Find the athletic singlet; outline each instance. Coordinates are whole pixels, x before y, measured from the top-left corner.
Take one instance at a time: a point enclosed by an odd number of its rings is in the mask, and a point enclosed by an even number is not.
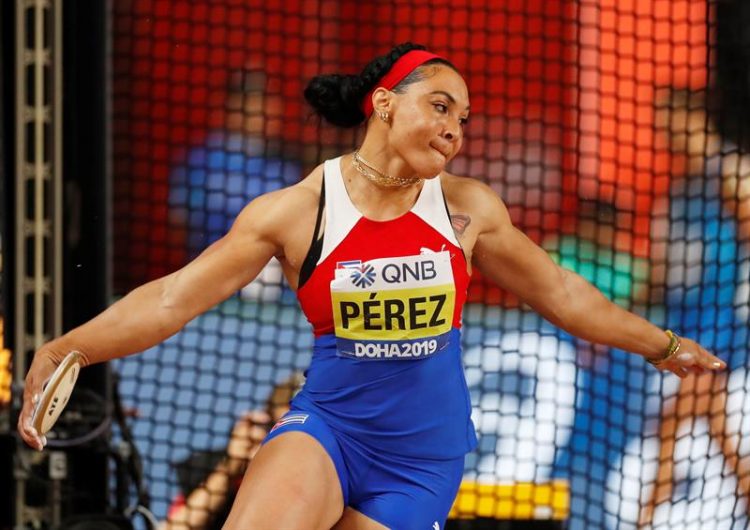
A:
[[[320,209],[325,205],[325,228],[323,237],[313,242],[307,261],[314,260],[307,275],[304,265],[297,294],[302,308],[315,333],[314,351],[304,387],[292,401],[292,408],[317,412],[332,429],[349,435],[374,450],[415,457],[448,459],[463,455],[476,446],[476,435],[470,418],[471,406],[462,367],[460,341],[461,314],[469,281],[465,257],[452,229],[439,178],[426,180],[417,201],[410,211],[395,219],[381,222],[367,219],[354,207],[346,191],[338,159],[325,161]]]

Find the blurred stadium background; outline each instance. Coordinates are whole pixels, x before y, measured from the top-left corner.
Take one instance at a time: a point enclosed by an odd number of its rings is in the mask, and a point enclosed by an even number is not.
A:
[[[271,263],[257,281],[196,320],[166,342],[140,355],[85,370],[78,390],[42,455],[21,446],[13,433],[24,375],[35,348],[52,336],[80,324],[141,283],[175,270],[224,233],[246,201],[297,181],[323,160],[356,146],[362,131],[340,132],[313,119],[300,94],[307,80],[320,72],[357,72],[370,58],[403,41],[419,42],[452,59],[468,81],[473,108],[463,152],[451,171],[486,181],[505,199],[515,223],[563,265],[585,276],[616,302],[706,344],[731,364],[726,378],[685,382],[658,373],[639,357],[585,343],[544,322],[512,296],[488,284],[475,272],[464,317],[464,359],[480,444],[467,458],[464,481],[451,516],[450,528],[691,529],[746,529],[750,523],[750,382],[747,371],[750,264],[750,166],[746,155],[750,114],[750,6],[740,0],[524,0],[381,1],[319,0],[111,0],[104,2],[18,0],[0,4],[1,69],[0,178],[0,528],[147,528],[152,520],[164,520],[176,499],[189,493],[180,471],[197,454],[224,452],[235,421],[245,411],[263,407],[274,387],[308,364],[312,334],[277,266]]]

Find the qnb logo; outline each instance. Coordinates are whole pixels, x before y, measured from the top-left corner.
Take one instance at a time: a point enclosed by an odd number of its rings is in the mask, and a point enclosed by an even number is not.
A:
[[[436,521],[435,521],[432,526],[433,530],[440,530],[440,526],[438,522]]]
[[[351,274],[352,283],[357,287],[364,288],[371,286],[375,282],[376,274],[374,268],[370,263],[357,268],[353,268],[353,272]]]

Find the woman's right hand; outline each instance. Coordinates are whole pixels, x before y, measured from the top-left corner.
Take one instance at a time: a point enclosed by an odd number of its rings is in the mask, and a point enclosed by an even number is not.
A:
[[[23,403],[17,426],[18,432],[26,444],[35,449],[41,451],[47,443],[46,437],[37,432],[31,424],[35,406],[39,403],[45,384],[65,356],[45,346],[35,354],[30,368],[25,380],[23,396]]]

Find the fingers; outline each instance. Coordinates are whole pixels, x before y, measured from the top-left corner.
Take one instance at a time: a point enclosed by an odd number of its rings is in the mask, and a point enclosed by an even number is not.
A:
[[[685,367],[679,366],[675,366],[669,368],[670,371],[679,377],[683,379],[686,378],[689,374],[689,370]]]
[[[23,396],[23,402],[17,425],[18,432],[24,442],[31,447],[37,450],[42,451],[47,442],[46,437],[37,431],[32,425],[32,420],[34,412],[40,401],[44,385],[56,367],[53,360],[37,354],[35,356],[25,381]]]
[[[696,343],[691,344],[694,348],[690,354],[692,358],[690,366],[693,366],[699,369],[699,373],[708,370],[722,370],[726,368],[726,363],[717,357],[713,355]]]
[[[725,362],[701,348],[701,349],[705,355],[703,357],[703,366],[708,369],[715,370],[721,370],[726,369],[727,366]]]
[[[21,413],[18,422],[18,432],[26,444],[35,449],[41,451],[47,443],[46,437],[40,434],[32,425],[32,420],[34,408],[38,405],[40,397],[38,392],[33,393],[24,391],[24,401]]]

